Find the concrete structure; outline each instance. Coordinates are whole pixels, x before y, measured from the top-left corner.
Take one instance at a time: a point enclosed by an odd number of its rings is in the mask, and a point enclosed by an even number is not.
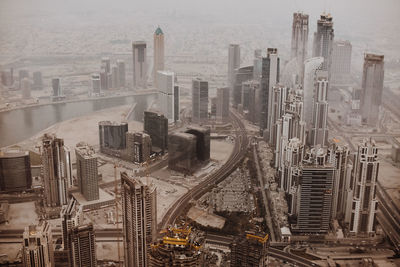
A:
[[[189,126],[185,132],[193,135],[196,136],[196,156],[198,160],[203,161],[208,161],[210,158],[210,130],[209,128],[193,126]]]
[[[61,222],[63,247],[64,251],[68,251],[68,253],[72,252],[70,234],[70,232],[72,228],[80,225],[83,221],[83,215],[82,206],[80,206],[74,198],[70,198],[72,199],[69,199],[68,204],[63,206],[60,213]],[[72,255],[69,256],[72,257]]]
[[[195,171],[196,159],[197,159],[196,154],[196,143],[197,139],[195,135],[190,134],[186,133],[173,133],[169,135],[169,137],[168,168],[177,171],[185,173],[191,174]]]
[[[368,54],[367,52],[364,56],[364,61],[362,83],[362,95],[361,102],[362,122],[370,126],[377,126],[379,115],[380,106],[382,102],[383,83],[384,77],[384,55]]]
[[[30,225],[26,227],[23,234],[22,253],[22,260],[25,267],[55,267],[54,262],[53,243],[51,229],[50,224],[46,221],[41,221],[36,225]]]
[[[305,65],[304,77],[303,88],[304,110],[303,118],[306,123],[308,127],[312,125],[313,111],[313,103],[315,88],[316,74],[318,70],[322,69],[322,64],[325,58],[321,57],[317,57],[315,58],[311,58],[306,60],[304,65]]]
[[[227,83],[230,89],[233,91],[235,70],[239,68],[240,66],[240,46],[237,44],[231,44],[229,45],[228,56],[228,79]]]
[[[200,80],[202,79],[198,78],[192,80],[192,120],[195,122],[199,122],[204,121],[208,119],[208,104],[209,100],[208,95],[209,95],[208,90],[208,81]]]
[[[223,88],[218,88],[217,91],[216,116],[217,120],[222,122],[226,122],[229,118],[229,105],[230,101],[229,94],[229,90],[228,86]]]
[[[163,71],[164,69],[164,34],[160,27],[157,27],[157,28],[154,33],[154,54],[153,75],[153,79],[156,87],[158,88],[157,72],[159,71]]]
[[[147,134],[143,132],[127,132],[126,135],[127,152],[129,160],[134,162],[136,163],[140,163],[147,162],[150,158],[150,157],[152,146],[150,135]]]
[[[98,122],[99,130],[99,139],[100,151],[107,154],[107,149],[121,150],[126,148],[126,134],[128,131],[128,124],[125,122],[117,123],[119,122],[104,121]]]
[[[91,223],[87,225],[81,225],[72,227],[68,234],[69,234],[69,239],[71,243],[70,266],[77,267],[85,266],[86,267],[97,267],[96,250],[94,229]]]
[[[102,91],[107,91],[109,89],[108,72],[107,74],[106,69],[104,65],[101,69],[100,74],[100,86]]]
[[[27,99],[31,97],[31,83],[29,79],[30,78],[24,78],[22,81],[21,85],[22,97],[23,99]]]
[[[61,97],[62,95],[62,91],[60,82],[60,78],[53,78],[52,81],[53,97],[58,98],[56,97]]]
[[[323,13],[325,14],[321,14],[320,18],[317,23],[317,32],[314,33],[313,48],[313,52],[312,57],[323,57],[324,59],[322,66],[322,70],[326,70],[329,74],[330,70],[332,61],[332,51],[334,36],[333,23],[333,19],[331,15]]]
[[[154,111],[144,111],[144,132],[150,135],[151,140],[152,144],[152,151],[161,153],[165,153],[168,147],[168,119],[164,115]]]
[[[157,215],[156,190],[153,185],[146,185],[136,179],[129,177],[127,173],[123,172],[121,174],[121,197],[123,217],[124,252],[125,267],[143,267],[148,266],[148,255],[150,251],[150,244],[155,241],[157,233]]]
[[[235,238],[231,246],[231,267],[251,267],[255,266],[260,267],[266,267],[266,260],[268,249],[268,236],[263,233],[254,233],[250,232],[245,234],[245,236],[239,236]]]
[[[147,63],[146,46],[146,42],[142,41],[137,41],[132,43],[133,63],[133,88],[147,88]]]
[[[365,139],[358,147],[358,152],[354,163],[353,182],[352,186],[353,196],[351,209],[350,228],[350,233],[357,235],[366,236],[374,234],[376,223],[376,215],[378,203],[376,195],[376,188],[378,180],[379,163],[378,156],[378,151],[374,140],[369,140]]]
[[[96,94],[100,94],[101,92],[101,83],[100,74],[96,73],[93,73],[91,77],[92,87],[92,93]]]
[[[79,190],[86,200],[90,201],[99,199],[98,173],[97,157],[93,148],[85,144],[78,144],[75,150],[76,154],[76,158],[77,176],[78,186]]]
[[[45,134],[42,139],[42,171],[44,191],[45,200],[45,204],[52,207],[66,205],[68,201],[68,196],[67,189],[73,184],[72,177],[72,165],[70,157],[70,151],[64,144],[64,140],[50,135]]]
[[[158,71],[156,74],[157,85],[158,91],[158,106],[160,111],[167,117],[170,122],[179,120],[179,87],[176,87],[174,81],[174,73],[169,71]],[[177,108],[177,114],[175,113]]]
[[[30,189],[32,185],[32,178],[29,151],[9,150],[6,151],[0,151],[0,191],[6,192],[19,191],[24,191]]]
[[[239,68],[235,70],[234,76],[233,91],[233,106],[237,109],[238,105],[242,104],[242,98],[241,100],[242,94],[242,83],[253,79],[253,66],[247,66],[245,67]]]
[[[291,59],[296,59],[298,70],[297,68],[298,83],[302,83],[304,74],[304,62],[307,57],[308,43],[309,21],[309,15],[301,13],[293,13],[292,33],[291,46]]]
[[[351,66],[352,46],[350,41],[345,41],[339,40],[341,41],[334,41],[333,45],[332,54],[332,58],[331,73],[330,80],[331,84],[345,84],[351,82]]]
[[[118,75],[118,83],[120,88],[124,88],[126,85],[126,73],[125,62],[122,60],[117,60]]]

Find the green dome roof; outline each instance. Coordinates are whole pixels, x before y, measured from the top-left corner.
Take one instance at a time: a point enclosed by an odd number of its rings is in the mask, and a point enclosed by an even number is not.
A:
[[[156,35],[160,35],[164,33],[163,32],[160,27],[157,27],[156,31],[155,32]]]

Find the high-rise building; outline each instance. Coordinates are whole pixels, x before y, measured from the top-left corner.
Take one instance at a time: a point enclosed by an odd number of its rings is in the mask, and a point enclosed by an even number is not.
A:
[[[196,163],[196,143],[197,139],[196,136],[191,134],[177,132],[179,133],[173,133],[169,135],[168,167],[169,169],[190,174],[194,172],[194,167]]]
[[[376,195],[376,188],[378,180],[379,163],[378,156],[378,149],[375,144],[375,140],[369,140],[365,139],[358,147],[358,152],[354,164],[352,183],[353,198],[352,200],[350,224],[350,232],[357,235],[370,235],[375,232],[376,220],[376,215],[378,203]]]
[[[316,71],[322,69],[323,57],[318,57],[314,58],[306,59],[305,64],[304,78],[303,87],[304,111],[304,115],[303,117],[308,127],[312,125],[313,111],[313,103],[315,89],[316,75]]]
[[[99,198],[98,174],[97,157],[93,148],[88,146],[87,144],[78,144],[75,150],[76,154],[76,161],[77,175],[78,187],[81,193],[87,201],[98,200]]]
[[[60,78],[53,78],[52,81],[53,97],[58,97],[62,96],[62,91],[60,82]]]
[[[253,69],[253,80],[261,81],[262,65],[262,50],[260,49],[256,49],[254,52]]]
[[[208,96],[209,94],[208,81],[200,80],[202,79],[198,78],[192,80],[192,120],[196,122],[200,122],[208,119],[208,104],[209,100]]]
[[[38,225],[29,225],[27,228],[26,226],[23,234],[22,255],[22,260],[25,267],[54,267],[54,258],[51,228],[50,224],[46,221],[40,221]]]
[[[232,90],[234,85],[234,80],[235,70],[239,68],[240,66],[240,46],[237,44],[231,44],[229,45],[228,56],[228,79],[227,83],[230,89]]]
[[[229,118],[229,104],[230,100],[229,95],[229,88],[227,87],[223,87],[225,88],[218,88],[217,91],[217,99],[216,112],[216,116],[218,120],[224,122],[228,120]]]
[[[180,90],[178,85],[175,85],[174,88],[173,98],[174,108],[174,121],[176,122],[180,120]]]
[[[196,136],[196,155],[198,160],[203,161],[208,161],[210,158],[210,130],[209,128],[193,126],[189,126],[185,132],[193,135]]]
[[[167,117],[169,121],[174,121],[177,115],[179,116],[179,110],[177,114],[175,114],[175,108],[177,104],[179,108],[179,88],[177,90],[178,95],[175,95],[174,73],[169,71],[158,71],[156,75],[157,84],[158,92],[158,102],[160,111]],[[178,103],[175,103],[176,100]]]
[[[330,79],[331,84],[345,84],[350,82],[351,76],[351,66],[352,46],[349,41],[345,41],[339,40],[341,41],[334,41],[333,45],[332,54],[331,76]]]
[[[121,195],[123,218],[124,252],[125,267],[143,267],[148,266],[148,258],[151,243],[154,242],[157,234],[157,215],[156,192],[156,188],[151,184],[145,185],[140,181],[131,177],[126,173],[122,171],[121,176],[121,186],[122,190]]]
[[[234,73],[233,92],[233,106],[237,108],[239,106],[238,105],[242,104],[242,98],[241,100],[242,94],[242,90],[243,82],[245,82],[253,79],[253,66],[245,66],[247,67],[243,67],[236,69],[235,69]]]
[[[157,73],[159,71],[163,71],[164,69],[164,36],[163,32],[160,27],[157,27],[157,28],[154,33],[154,52],[153,79],[156,87],[158,86]]]
[[[96,252],[95,237],[93,225],[91,223],[86,225],[80,225],[71,227],[68,233],[69,235],[70,245],[71,251],[69,260],[71,265],[69,266],[78,267],[96,267],[97,265]]]
[[[287,99],[289,89],[279,84],[273,86],[272,104],[271,112],[270,117],[271,115],[271,129],[269,139],[269,143],[273,146],[275,147],[277,142],[276,137],[276,124],[277,120],[281,118],[284,114],[285,110],[285,103]]]
[[[120,87],[119,82],[118,72],[118,68],[117,66],[113,66],[111,69],[111,78],[112,80],[111,85],[110,87],[114,89],[118,89]]]
[[[126,85],[126,77],[125,62],[122,60],[117,60],[118,76],[119,83],[118,81],[118,83],[121,88],[124,88]]]
[[[144,132],[150,135],[151,140],[152,144],[152,151],[159,153],[165,153],[168,147],[168,119],[162,114],[157,112],[149,111],[144,111]]]
[[[255,266],[260,267],[266,267],[266,260],[268,249],[269,236],[262,233],[255,233],[249,232],[244,236],[240,236],[236,237],[231,245],[231,267],[251,267]]]
[[[334,37],[333,22],[333,17],[329,14],[321,14],[319,19],[317,23],[317,32],[314,33],[313,48],[313,52],[312,57],[323,57],[324,59],[322,66],[322,70],[327,70],[330,74],[330,70],[332,61],[332,50]]]
[[[102,66],[100,73],[100,86],[102,91],[107,91],[109,88],[108,77],[108,73],[106,71],[106,67],[104,66]]]
[[[24,78],[22,81],[21,87],[22,93],[22,97],[23,99],[27,99],[31,97],[31,83],[29,79],[30,78]]]
[[[7,150],[9,151],[0,151],[0,191],[10,192],[15,191],[24,191],[31,188],[32,184],[32,178],[30,161],[29,152],[27,151]]]
[[[98,123],[99,127],[99,137],[100,151],[107,154],[107,149],[121,150],[126,148],[126,132],[128,132],[128,124],[125,122],[120,122],[102,121]]]
[[[64,140],[50,135],[45,134],[42,139],[42,171],[44,188],[45,202],[47,206],[58,206],[67,205],[68,199],[67,188],[72,185],[72,166],[70,158],[70,151],[64,144]]]
[[[307,57],[308,42],[309,20],[309,15],[301,13],[294,13],[293,16],[292,30],[291,53],[291,57],[292,59],[296,58],[298,70],[297,71],[298,79],[301,83],[303,81],[304,69],[304,62]]]
[[[362,83],[361,114],[362,112],[362,122],[368,125],[372,126],[376,126],[379,118],[379,112],[380,106],[382,102],[383,82],[384,78],[384,55],[368,54],[367,52],[364,56],[364,61]]]
[[[42,73],[39,71],[35,71],[37,72],[33,72],[33,84],[32,89],[35,90],[39,90],[43,89]]]
[[[133,61],[133,87],[136,88],[142,88],[142,89],[147,87],[147,63],[146,46],[146,42],[142,41],[137,41],[132,43]]]
[[[110,73],[111,71],[111,63],[110,58],[106,57],[103,57],[101,60],[101,65],[104,66],[106,73]]]
[[[62,235],[63,247],[64,251],[68,251],[68,253],[72,252],[70,236],[69,232],[70,232],[73,227],[78,226],[83,222],[83,217],[82,206],[79,206],[78,202],[73,198],[69,199],[68,204],[63,206],[60,213],[61,223],[62,229]]]
[[[91,77],[92,79],[92,92],[95,94],[100,94],[101,90],[101,88],[100,75],[98,73],[94,73],[94,75],[93,73]]]
[[[18,79],[19,82],[18,87],[20,90],[22,87],[22,82],[24,78],[28,78],[29,80],[29,74],[28,70],[21,69],[23,70],[19,70],[19,74]]]
[[[130,162],[131,161],[138,163],[147,162],[150,158],[150,157],[152,146],[150,135],[147,134],[143,132],[127,132],[126,135],[127,151]]]
[[[248,120],[255,124],[258,124],[260,120],[261,105],[260,96],[261,92],[260,87],[260,82],[257,80],[250,80],[242,83],[242,110],[245,117]]]

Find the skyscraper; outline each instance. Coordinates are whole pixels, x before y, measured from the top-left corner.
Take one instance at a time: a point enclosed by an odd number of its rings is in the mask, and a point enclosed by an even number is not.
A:
[[[314,58],[306,59],[305,64],[304,78],[303,87],[304,111],[304,115],[303,117],[308,127],[311,125],[313,116],[312,114],[313,108],[313,102],[315,89],[316,73],[318,69],[322,69],[323,57],[318,57]]]
[[[126,132],[128,132],[128,124],[125,122],[121,122],[101,121],[98,123],[99,129],[99,137],[100,151],[104,153],[109,149],[121,150],[126,148]]]
[[[66,205],[68,201],[67,188],[72,185],[72,168],[69,149],[64,146],[64,140],[50,135],[44,134],[42,141],[42,170],[44,189],[45,200],[47,206],[59,206]]]
[[[308,42],[309,20],[309,15],[301,13],[294,13],[293,16],[292,30],[291,53],[291,57],[292,59],[296,58],[297,62],[297,67],[299,68],[297,71],[298,79],[301,83],[303,82],[304,68],[304,62],[307,57]]]
[[[231,245],[231,267],[250,267],[254,266],[261,267],[266,267],[265,260],[267,256],[268,248],[268,240],[269,236],[262,233],[255,233],[249,232],[242,236],[237,236]]]
[[[36,90],[40,90],[43,89],[42,73],[39,71],[35,71],[37,72],[33,72],[33,84],[32,89]]]
[[[229,45],[228,56],[228,79],[227,83],[230,89],[232,90],[233,88],[235,69],[238,69],[240,66],[240,46],[237,44],[231,44]]]
[[[233,105],[234,107],[238,107],[238,105],[242,103],[242,98],[241,100],[243,82],[245,82],[253,79],[253,66],[245,66],[247,67],[242,67],[237,69],[234,71],[233,94]]]
[[[364,56],[364,61],[362,83],[361,114],[362,112],[362,122],[368,125],[372,126],[376,126],[378,121],[379,116],[379,112],[380,106],[382,102],[383,82],[384,78],[384,55],[368,54],[367,52]]]
[[[22,87],[22,82],[24,78],[28,78],[29,80],[29,74],[28,70],[21,69],[23,70],[19,70],[19,75],[18,80],[19,78],[19,83],[18,85],[20,90]]]
[[[26,226],[23,234],[22,257],[23,263],[25,267],[54,267],[54,262],[53,243],[51,229],[50,224],[46,221],[40,221],[38,225],[29,225],[27,228]]]
[[[53,78],[52,81],[53,97],[58,97],[62,96],[62,91],[60,83],[60,78]]]
[[[154,51],[153,80],[156,88],[158,85],[157,76],[157,72],[159,71],[163,71],[164,69],[164,36],[163,32],[160,27],[157,27],[157,28],[154,33]]]
[[[350,82],[351,74],[351,64],[352,46],[349,41],[345,41],[339,40],[341,41],[334,41],[333,45],[332,54],[331,76],[330,79],[331,84],[344,84]]]
[[[143,267],[148,266],[148,255],[150,251],[150,244],[155,240],[157,233],[157,216],[156,193],[156,188],[152,185],[146,185],[136,179],[132,178],[125,172],[121,172],[121,187],[122,189],[121,196],[123,215],[124,254],[125,264],[126,267]]]
[[[20,191],[24,191],[31,188],[32,184],[32,178],[29,151],[19,151],[11,150],[9,151],[0,151],[0,191],[13,192]]]
[[[93,226],[91,223],[86,225],[80,225],[72,227],[71,228],[68,233],[69,237],[71,251],[70,256],[70,262],[71,266],[76,267],[96,267],[97,265],[96,253],[95,236]]]
[[[229,92],[229,88],[227,87],[223,87],[225,88],[218,88],[217,91],[217,99],[216,112],[216,116],[218,120],[224,122],[228,120],[229,118]]]
[[[152,151],[163,153],[167,150],[168,146],[168,119],[164,115],[157,112],[149,111],[144,111],[144,132],[150,135],[151,141],[153,146]]]
[[[147,62],[146,47],[146,43],[143,41],[137,41],[132,43],[133,61],[133,87],[136,88],[142,88],[142,89],[147,87]]]
[[[119,85],[122,89],[123,88],[126,86],[126,77],[125,62],[122,60],[117,60],[118,75]]]
[[[333,23],[333,19],[331,15],[325,13],[320,15],[320,18],[317,23],[317,32],[314,33],[313,48],[313,52],[312,57],[323,57],[324,59],[322,66],[322,70],[326,70],[330,73],[331,64],[332,60],[332,51],[334,36]]]
[[[111,73],[111,63],[110,58],[106,57],[103,57],[101,60],[101,65],[104,66],[105,70],[107,74],[110,73]]]
[[[118,72],[118,68],[117,66],[113,66],[111,69],[111,76],[112,82],[110,87],[114,89],[118,89],[120,87],[119,82]]]
[[[150,157],[152,146],[150,135],[147,134],[142,132],[127,132],[126,135],[127,151],[130,162],[131,161],[138,163],[147,162],[150,158]]]
[[[194,167],[196,163],[196,136],[188,133],[176,132],[178,133],[173,133],[168,136],[169,137],[168,166],[169,169],[181,172],[190,174],[194,172]]]
[[[362,143],[358,147],[358,152],[355,160],[352,181],[353,198],[352,202],[350,224],[350,232],[357,235],[370,235],[375,232],[376,220],[376,215],[378,203],[376,195],[376,188],[378,180],[379,163],[378,156],[378,151],[374,140],[370,140],[364,139]]]
[[[63,206],[61,211],[60,214],[62,230],[62,236],[63,246],[64,250],[68,250],[70,254],[70,252],[72,252],[71,248],[71,244],[70,235],[69,233],[73,227],[78,226],[82,223],[83,220],[82,215],[83,217],[82,207],[77,202],[74,198],[70,198],[68,204]]]
[[[94,75],[93,73],[91,77],[92,79],[92,92],[95,94],[100,94],[101,90],[100,75],[98,73],[94,73]]]
[[[208,119],[208,101],[209,103],[208,95],[208,81],[200,80],[202,79],[198,78],[192,80],[192,120],[196,122],[198,122],[203,121]]]
[[[167,117],[169,121],[175,121],[176,115],[180,115],[175,113],[175,105],[178,104],[179,107],[179,88],[178,89],[176,97],[174,78],[175,76],[173,72],[169,71],[158,71],[156,75],[157,84],[158,92],[158,102],[160,111]],[[175,103],[176,100],[178,103]]]
[[[78,144],[75,150],[76,154],[76,163],[77,173],[78,187],[81,193],[87,201],[90,201],[99,199],[98,173],[97,157],[93,148],[85,144]]]

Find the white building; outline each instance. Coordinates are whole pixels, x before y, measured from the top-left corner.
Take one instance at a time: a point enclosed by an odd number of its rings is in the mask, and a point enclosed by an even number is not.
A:
[[[158,99],[159,111],[164,114],[164,116],[168,118],[169,121],[175,121],[179,120],[179,88],[176,88],[174,81],[174,73],[170,71],[157,71],[157,77]]]

